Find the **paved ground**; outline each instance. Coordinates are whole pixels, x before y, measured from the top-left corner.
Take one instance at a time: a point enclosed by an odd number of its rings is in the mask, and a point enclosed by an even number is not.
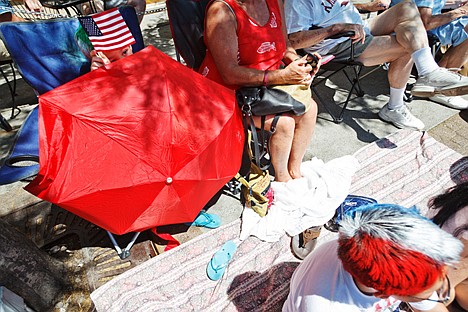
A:
[[[444,144],[463,155],[468,155],[468,110],[465,110],[451,117],[433,128],[429,130],[429,134],[437,140],[444,143]]]
[[[149,233],[145,233],[141,236],[128,259],[120,260],[110,245],[106,233],[83,220],[79,220],[62,209],[40,201],[23,190],[24,182],[19,182],[6,186],[0,186],[0,216],[20,229],[40,246],[54,255],[67,255],[67,263],[74,271],[74,283],[88,286],[76,291],[70,299],[59,303],[58,310],[76,309],[85,311],[91,307],[88,293],[113,277],[161,252],[164,245]],[[330,121],[322,106],[313,140],[307,151],[306,159],[317,157],[326,161],[344,155],[353,153],[361,147],[398,130],[377,118],[377,112],[388,100],[388,87],[385,70],[378,69],[362,82],[366,95],[351,102],[342,123],[336,124]],[[408,104],[414,114],[423,120],[430,135],[463,155],[468,155],[468,111],[459,112],[425,100],[418,99]],[[152,44],[174,58],[175,53],[166,14],[166,12],[145,16],[141,27],[146,44]],[[18,95],[16,99],[22,110],[16,119],[10,121],[15,130],[8,133],[0,129],[0,160],[4,159],[19,127],[29,111],[37,102],[36,96],[30,87],[21,78],[18,83]],[[225,193],[209,211],[222,215],[223,223],[227,223],[239,217],[242,209],[237,198]],[[328,102],[341,102],[348,87],[342,77],[326,83],[328,87],[318,89]],[[208,229],[181,226],[168,228],[182,242],[202,233]],[[9,117],[11,104],[6,84],[0,80],[0,111],[5,117]],[[57,224],[64,224],[66,231],[61,231],[53,227]],[[121,237],[119,241],[125,245],[129,237]],[[157,8],[162,5],[158,3],[152,6]]]

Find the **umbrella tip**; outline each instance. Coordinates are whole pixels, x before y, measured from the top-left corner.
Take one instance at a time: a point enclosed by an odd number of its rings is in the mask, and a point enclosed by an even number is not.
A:
[[[172,184],[173,180],[171,177],[168,177],[166,180],[166,184],[168,185]]]

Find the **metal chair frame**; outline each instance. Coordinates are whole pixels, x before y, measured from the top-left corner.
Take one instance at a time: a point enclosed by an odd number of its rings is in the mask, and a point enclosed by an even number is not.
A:
[[[355,60],[354,51],[354,45],[351,43],[349,57],[347,60],[337,61],[332,60],[328,63],[323,65],[320,69],[317,75],[319,77],[314,80],[311,85],[311,89],[313,93],[331,117],[334,123],[342,123],[344,114],[354,91],[359,98],[365,95],[360,83],[360,79],[364,78],[374,71],[375,69],[363,75],[361,73],[364,66],[363,64]],[[334,114],[328,105],[328,103],[320,94],[316,88],[320,85],[324,85],[326,81],[340,72],[344,74],[351,86],[348,92],[347,97],[338,115]],[[336,39],[346,37],[351,37],[355,34],[352,30],[347,32],[341,33],[331,36],[326,39]],[[320,27],[313,26],[309,29],[315,29]],[[351,67],[351,74],[346,70]],[[304,53],[303,51],[299,51],[300,55]]]
[[[17,81],[16,78],[16,73],[13,65],[13,61],[11,59],[9,60],[0,61],[0,73],[7,84],[8,87],[10,92],[12,103],[12,109],[10,119],[14,119],[21,111],[21,109],[16,106],[15,96],[17,95],[16,92]],[[1,66],[5,66],[3,65],[8,65],[10,68],[12,72],[13,76],[13,81],[10,81],[10,80],[5,72],[1,67]],[[10,130],[4,129],[8,131]]]

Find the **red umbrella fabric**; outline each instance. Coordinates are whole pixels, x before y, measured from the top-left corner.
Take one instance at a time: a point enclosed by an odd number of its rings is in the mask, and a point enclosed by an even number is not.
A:
[[[25,189],[42,199],[53,203],[115,234],[140,231],[162,225],[192,222],[201,209],[218,190],[234,176],[240,167],[244,137],[241,116],[236,104],[234,92],[203,77],[150,46],[133,55],[87,74],[40,96],[39,101],[40,170],[38,175]]]

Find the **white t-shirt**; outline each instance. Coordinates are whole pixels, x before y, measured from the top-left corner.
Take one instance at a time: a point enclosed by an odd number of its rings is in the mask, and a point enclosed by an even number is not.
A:
[[[309,312],[387,312],[394,311],[401,302],[391,297],[385,299],[381,299],[363,294],[356,286],[351,275],[345,271],[337,255],[338,241],[335,239],[321,245],[313,252],[298,266],[291,279],[290,290],[288,297],[283,306],[283,312],[290,312],[296,311]],[[435,303],[427,301],[424,301],[417,304],[417,308],[423,310],[428,310],[434,307]]]
[[[300,31],[308,30],[311,26],[325,27],[340,23],[347,23],[364,25],[367,33],[369,34],[369,30],[360,15],[358,11],[349,0],[287,0],[285,3],[285,15],[287,30],[288,34],[294,33]],[[339,43],[348,39],[346,38],[338,39],[327,39],[307,49],[308,52],[317,52],[325,56],[329,50]]]
[[[363,294],[356,286],[351,275],[345,271],[337,255],[337,240],[333,240],[320,246],[303,261],[298,267],[292,276],[289,295],[283,307],[283,311],[337,312],[386,311],[376,306],[382,306],[381,299]],[[392,300],[397,307],[399,302]],[[390,301],[388,305],[393,305]]]

